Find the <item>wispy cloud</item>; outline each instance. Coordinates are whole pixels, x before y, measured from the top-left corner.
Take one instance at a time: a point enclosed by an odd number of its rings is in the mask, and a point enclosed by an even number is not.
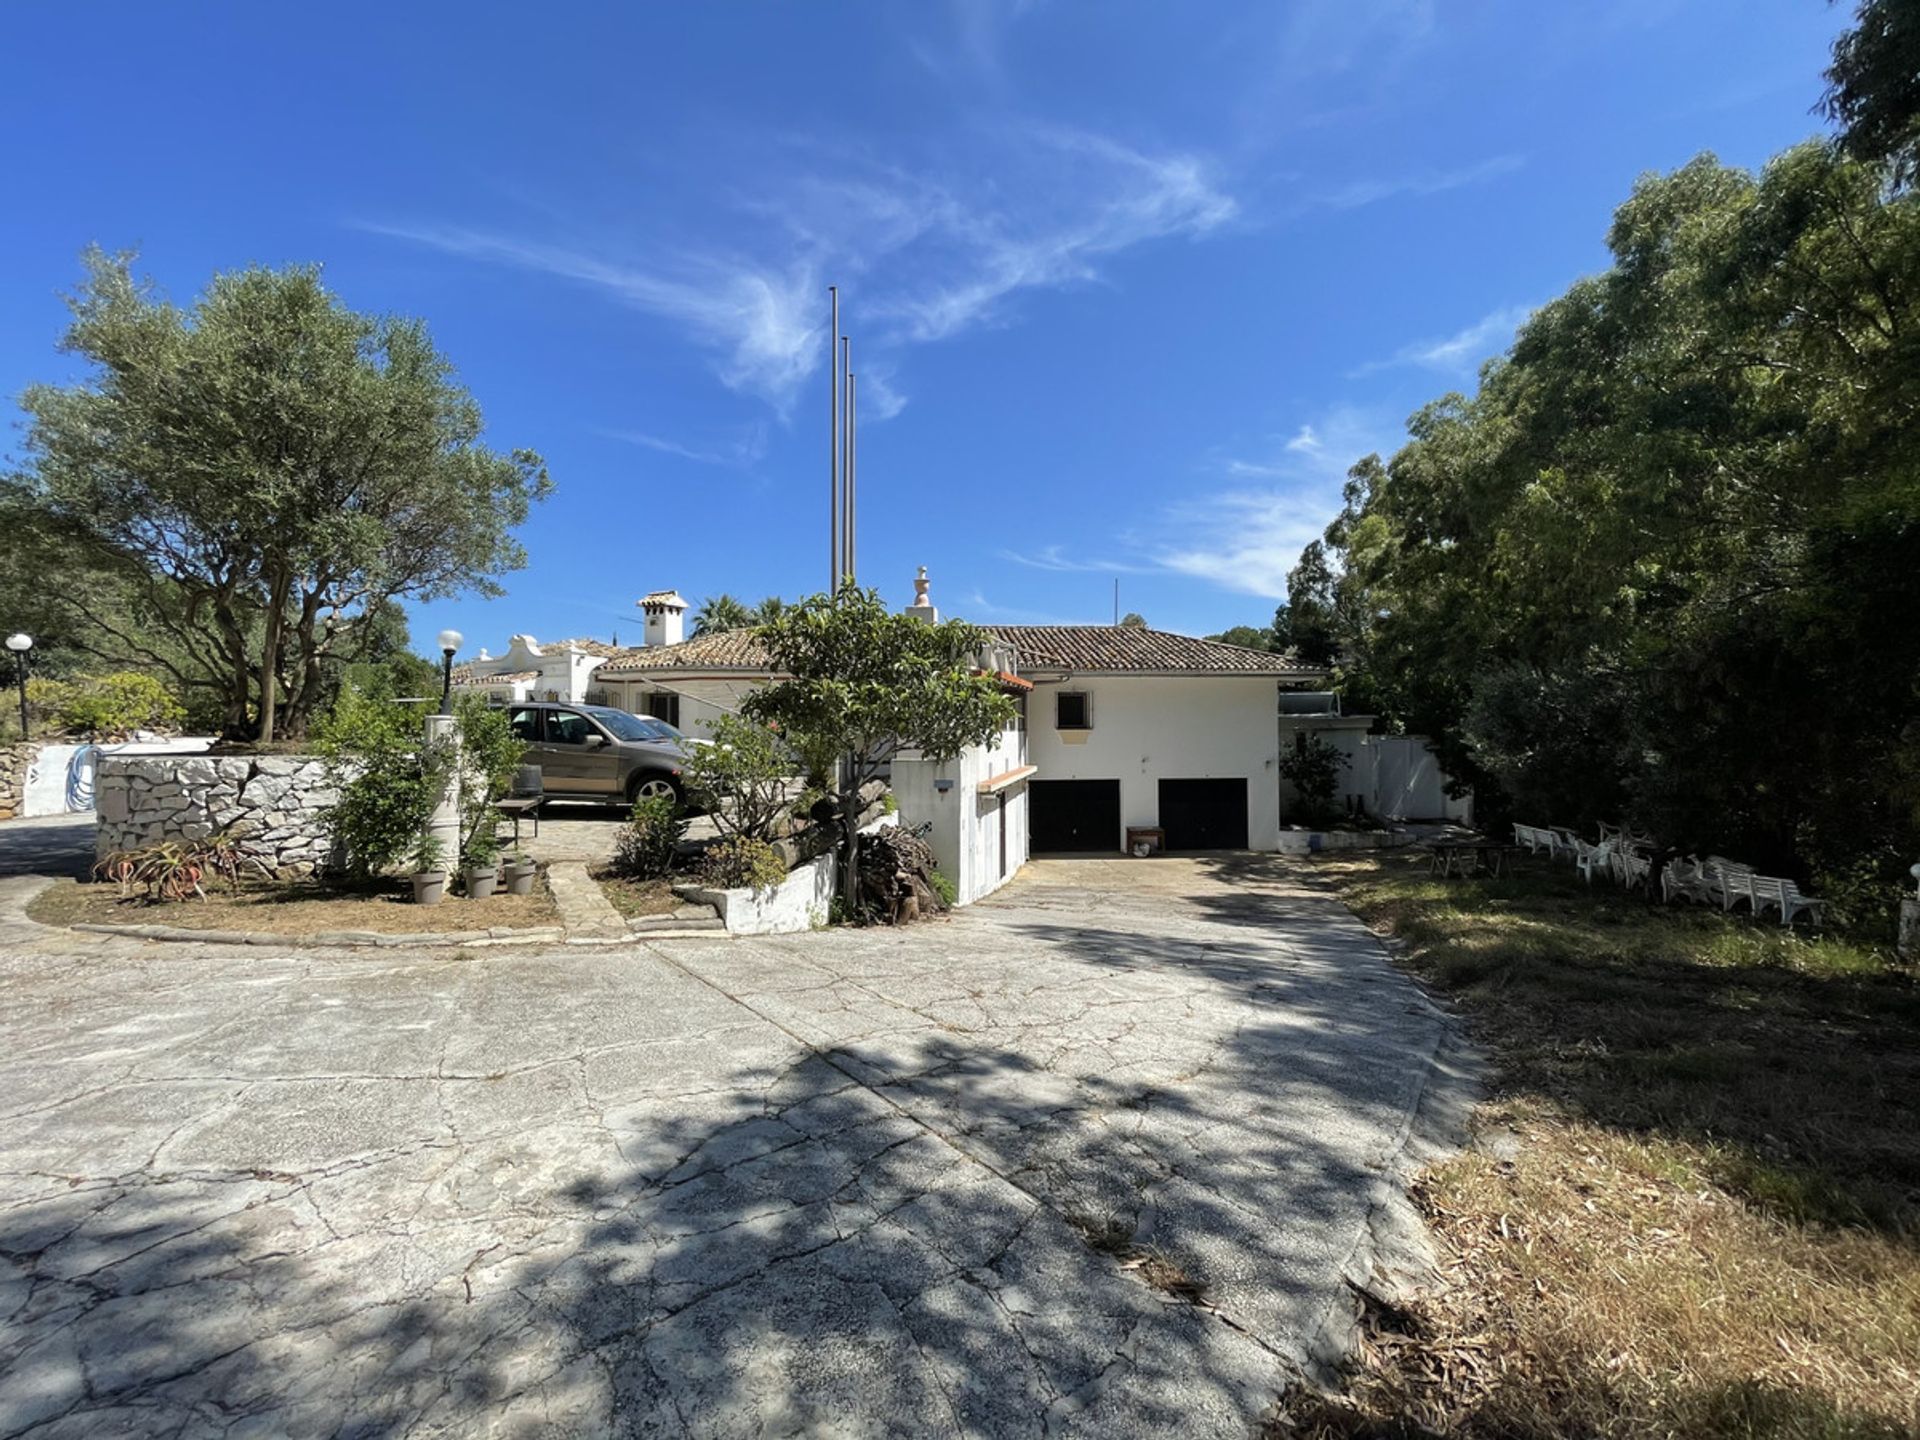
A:
[[[1065,547],[1055,544],[1030,552],[1019,552],[1004,549],[999,552],[1000,558],[1029,568],[1058,573],[1092,573],[1115,574],[1148,573],[1158,568],[1147,561],[1112,558],[1076,558],[1065,553]]]
[[[1150,150],[1082,130],[1011,125],[978,135],[967,167],[948,174],[931,165],[915,169],[796,140],[787,148],[801,158],[732,200],[733,214],[710,221],[717,237],[672,247],[551,240],[481,226],[393,221],[357,222],[357,228],[479,262],[501,265],[594,288],[625,305],[674,323],[711,356],[726,386],[764,398],[784,415],[826,356],[820,314],[827,279],[838,278],[858,295],[860,333],[875,349],[855,359],[873,398],[863,411],[882,420],[907,403],[895,377],[901,351],[1009,318],[1008,304],[1018,293],[1098,280],[1112,256],[1158,239],[1205,236],[1230,220],[1237,210],[1206,156]]]
[[[757,423],[746,427],[740,434],[720,444],[703,447],[689,445],[661,436],[630,430],[609,430],[602,432],[610,438],[699,464],[749,470],[765,457],[767,446],[766,425]]]
[[[1393,177],[1356,179],[1311,197],[1308,208],[1353,209],[1401,197],[1422,197],[1482,184],[1520,169],[1526,164],[1524,155],[1507,154],[1492,157],[1467,167],[1441,171],[1426,171]]]
[[[1388,369],[1411,366],[1457,376],[1471,376],[1486,357],[1506,348],[1519,328],[1532,313],[1534,307],[1523,305],[1497,309],[1451,336],[1413,342],[1403,346],[1390,357],[1366,363],[1349,373],[1349,378],[1359,378]]]
[[[683,255],[661,257],[650,263],[614,259],[591,251],[458,226],[356,222],[356,228],[470,259],[506,265],[593,287],[636,309],[682,324],[696,342],[718,353],[718,375],[729,388],[755,393],[781,405],[813,369],[825,340],[817,319],[822,282],[817,265],[803,257],[779,267]]]
[[[358,229],[474,261],[509,267],[595,289],[624,305],[674,324],[710,356],[724,386],[765,399],[783,417],[826,356],[820,299],[829,276],[853,281],[865,338],[878,347],[879,362],[860,356],[865,416],[876,423],[899,413],[908,400],[897,379],[902,352],[1013,318],[1012,303],[1023,293],[1097,282],[1112,257],[1155,241],[1204,238],[1234,221],[1240,210],[1213,161],[1203,153],[1147,149],[1083,130],[1033,125],[990,133],[972,171],[945,175],[795,141],[805,160],[790,177],[734,198],[737,223],[719,228],[755,237],[746,245],[719,240],[670,247],[550,240],[482,226],[380,220],[353,222]],[[1307,207],[1342,209],[1478,183],[1520,166],[1520,157],[1501,156],[1464,169],[1348,184],[1308,200]]]
[[[1206,580],[1229,590],[1275,600],[1285,597],[1287,576],[1305,545],[1319,537],[1340,507],[1347,470],[1367,453],[1391,453],[1404,433],[1380,412],[1340,406],[1251,456],[1227,456],[1220,467],[1231,479],[1261,484],[1240,484],[1183,504],[1169,514],[1164,527],[1174,538],[1156,553],[1155,562],[1162,569]]]
[[[1085,616],[1073,617],[1016,607],[1007,607],[992,601],[977,587],[965,596],[962,603],[965,614],[1016,624],[1072,624],[1089,623]]]

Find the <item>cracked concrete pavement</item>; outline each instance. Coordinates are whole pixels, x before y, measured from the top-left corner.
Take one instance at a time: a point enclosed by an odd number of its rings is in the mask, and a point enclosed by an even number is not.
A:
[[[1423,1102],[1459,1086],[1449,1026],[1346,911],[1270,857],[1038,863],[993,901],[918,928],[742,940],[686,939],[584,951],[328,952],[144,944],[44,931],[17,918],[27,881],[0,882],[0,1332],[0,1436],[611,1435],[1243,1435],[1351,1314],[1343,1276],[1365,1270]],[[1203,1288],[1198,1302],[1151,1287],[1130,1258],[1150,1251]]]

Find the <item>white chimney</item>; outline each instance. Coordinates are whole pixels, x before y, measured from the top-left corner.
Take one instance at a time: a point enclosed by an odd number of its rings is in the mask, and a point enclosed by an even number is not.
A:
[[[636,602],[644,615],[643,647],[650,648],[681,643],[684,638],[684,617],[688,603],[675,590],[663,590],[649,593]]]
[[[930,624],[937,624],[939,620],[939,612],[929,598],[929,583],[926,566],[921,565],[914,583],[915,587],[914,603],[905,609],[905,614]]]

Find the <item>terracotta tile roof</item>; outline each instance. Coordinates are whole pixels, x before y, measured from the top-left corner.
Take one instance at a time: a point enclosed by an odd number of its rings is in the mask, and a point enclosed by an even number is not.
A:
[[[590,638],[575,638],[545,643],[540,646],[541,652],[551,652],[564,650],[570,648],[592,656],[608,657],[623,653],[624,647]]]
[[[982,628],[1015,649],[1023,671],[1058,669],[1093,672],[1169,674],[1246,674],[1312,680],[1325,674],[1324,668],[1302,664],[1290,656],[1136,626],[1047,626],[991,625]]]
[[[470,664],[453,668],[451,681],[457,685],[480,685],[498,683],[507,683],[536,680],[540,676],[540,671],[526,671],[491,673],[477,673]]]
[[[756,632],[750,628],[703,634],[673,645],[624,649],[617,651],[595,671],[598,676],[681,670],[768,670],[770,659]]]

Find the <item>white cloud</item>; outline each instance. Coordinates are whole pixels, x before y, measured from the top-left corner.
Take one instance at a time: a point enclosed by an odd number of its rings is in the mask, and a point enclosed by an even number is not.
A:
[[[1221,468],[1234,479],[1270,482],[1226,489],[1179,507],[1167,517],[1166,527],[1175,537],[1154,556],[1159,568],[1209,581],[1229,590],[1274,599],[1285,598],[1285,579],[1305,545],[1319,537],[1341,506],[1346,472],[1367,453],[1390,454],[1404,433],[1378,412],[1342,406],[1305,425],[1273,452],[1227,459]]]
[[[1416,366],[1455,376],[1471,376],[1488,356],[1503,350],[1510,344],[1516,331],[1531,316],[1534,306],[1507,306],[1496,310],[1451,336],[1414,342],[1404,346],[1388,359],[1366,363],[1349,373],[1349,378],[1358,378],[1384,370],[1406,366]]]
[[[611,430],[603,432],[614,439],[700,464],[747,470],[764,458],[768,446],[765,424],[755,424],[747,427],[737,436],[720,444],[706,447],[691,446],[671,439],[637,431]]]
[[[1030,568],[1059,573],[1094,573],[1113,574],[1148,573],[1158,567],[1138,560],[1123,560],[1107,558],[1078,559],[1067,555],[1063,546],[1055,544],[1027,553],[1005,550],[999,552],[1000,558]]]
[[[507,266],[592,287],[633,308],[671,322],[711,356],[719,379],[730,388],[762,397],[785,416],[826,355],[823,315],[828,280],[842,283],[846,326],[870,347],[855,369],[877,378],[869,417],[882,420],[907,403],[895,379],[900,351],[1009,318],[1009,302],[1019,293],[1097,280],[1105,262],[1123,251],[1164,238],[1205,236],[1231,220],[1237,208],[1203,155],[1143,150],[1084,130],[1009,125],[977,136],[967,165],[947,174],[930,165],[918,170],[795,140],[781,148],[780,164],[732,197],[729,215],[707,222],[717,236],[671,247],[570,239],[563,243],[493,229],[449,224],[361,223],[358,228],[481,262]]]
[[[1518,170],[1525,164],[1525,156],[1509,155],[1496,156],[1467,167],[1444,171],[1429,171],[1392,178],[1361,178],[1312,197],[1309,208],[1320,207],[1341,210],[1357,208],[1404,196],[1422,197],[1480,184]]]
[[[817,362],[825,341],[818,320],[823,283],[817,265],[804,259],[790,260],[783,268],[674,256],[649,265],[613,260],[591,252],[462,227],[364,223],[357,228],[422,245],[449,254],[516,267],[591,286],[639,310],[681,323],[696,342],[718,353],[717,371],[727,387],[760,395],[783,409]]]

